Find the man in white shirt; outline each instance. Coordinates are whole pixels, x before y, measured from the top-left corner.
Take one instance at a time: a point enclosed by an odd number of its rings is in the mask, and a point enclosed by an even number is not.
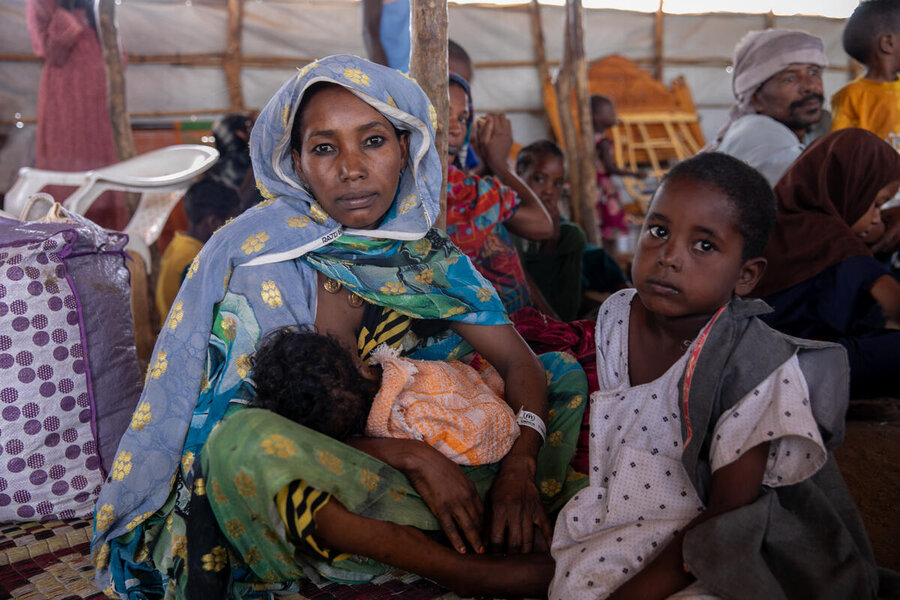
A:
[[[750,32],[736,45],[733,61],[732,89],[736,100],[729,113],[729,120],[705,150],[727,153],[746,162],[761,172],[773,186],[806,147],[808,132],[822,117],[824,98],[822,72],[827,63],[822,39],[801,31],[771,29]]]

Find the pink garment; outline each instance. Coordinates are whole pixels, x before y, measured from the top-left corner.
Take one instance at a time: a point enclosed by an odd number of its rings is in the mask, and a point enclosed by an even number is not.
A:
[[[398,352],[383,344],[373,352],[370,363],[382,365],[383,371],[381,389],[374,400],[367,421],[366,436],[423,440],[459,465],[479,465],[497,462],[506,455],[520,434],[514,413],[502,398],[505,383],[492,366],[480,373],[471,367],[458,361],[447,362],[415,360],[399,357]]]
[[[106,166],[117,162],[107,101],[106,76],[103,58],[97,34],[90,25],[83,9],[66,10],[58,6],[57,0],[26,0],[26,15],[33,51],[45,60],[39,88],[37,130],[35,155],[37,168],[64,171],[81,171]],[[85,216],[104,227],[120,230],[126,226],[129,218],[122,194],[106,193],[96,200]],[[71,192],[71,188],[55,186],[46,190],[61,202]]]
[[[597,176],[598,198],[596,205],[596,211],[602,239],[606,241],[613,240],[629,231],[626,215],[621,202],[618,190],[607,173],[603,164],[598,159],[597,164]],[[599,152],[600,145],[612,145],[612,140],[603,134],[598,134],[595,139],[595,146]]]

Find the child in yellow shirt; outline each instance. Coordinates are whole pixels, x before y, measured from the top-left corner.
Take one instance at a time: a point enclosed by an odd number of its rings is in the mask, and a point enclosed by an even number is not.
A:
[[[843,46],[848,55],[867,66],[866,75],[846,85],[832,97],[831,104],[833,113],[832,130],[854,127],[867,129],[886,141],[896,149],[900,150],[900,70],[900,0],[868,0],[859,4],[847,22],[843,34]]]

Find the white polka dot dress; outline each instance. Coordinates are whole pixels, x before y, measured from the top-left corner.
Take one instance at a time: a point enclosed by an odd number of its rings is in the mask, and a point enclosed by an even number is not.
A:
[[[598,599],[608,596],[654,558],[704,507],[681,464],[682,438],[678,402],[678,382],[684,370],[689,351],[656,381],[631,387],[628,375],[628,326],[634,290],[625,290],[610,297],[600,309],[596,328],[597,364],[600,389],[591,396],[590,483],[563,508],[557,521],[552,548],[557,567],[548,598],[552,600]],[[771,486],[786,485],[809,477],[825,462],[826,454],[810,410],[806,385],[795,356],[718,420],[711,449],[713,471],[739,458],[741,454],[764,441],[773,443],[763,483]],[[689,598],[709,598],[700,585],[693,585]]]

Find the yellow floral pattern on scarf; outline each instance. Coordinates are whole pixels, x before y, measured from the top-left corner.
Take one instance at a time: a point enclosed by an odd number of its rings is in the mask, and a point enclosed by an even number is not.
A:
[[[324,451],[317,451],[316,454],[320,463],[331,471],[336,474],[341,474],[343,471],[342,466],[342,462],[339,458],[328,452]]]
[[[374,491],[377,487],[379,483],[381,478],[376,474],[366,469],[361,469],[361,482],[368,491],[370,492]]]
[[[541,482],[541,492],[546,496],[550,497],[554,496],[560,492],[562,488],[562,484],[558,481],[552,478],[550,478]]]
[[[302,228],[308,225],[312,221],[309,217],[305,215],[299,216],[293,216],[287,219],[286,221],[289,226],[293,228]]]
[[[359,69],[348,68],[343,71],[343,76],[354,83],[364,86],[369,87],[371,81],[369,76]]]
[[[182,320],[184,315],[183,310],[183,304],[181,300],[175,303],[170,311],[168,322],[168,327],[172,330],[176,329]]]
[[[257,488],[253,477],[242,472],[237,474],[234,479],[234,483],[238,491],[242,496],[249,497],[255,496],[257,492]]]
[[[131,460],[132,456],[130,452],[121,451],[114,462],[112,472],[112,478],[117,481],[123,481],[125,477],[129,474],[132,468],[132,464]]]
[[[492,290],[485,287],[478,288],[477,295],[481,302],[486,302],[490,300],[493,295]]]
[[[269,239],[269,236],[264,232],[259,232],[248,237],[241,246],[242,251],[247,255],[258,252],[264,248],[265,244]]]
[[[281,293],[275,282],[270,280],[262,283],[261,290],[261,294],[262,300],[268,304],[272,308],[276,308],[282,305],[283,302]]]
[[[149,402],[142,402],[135,410],[133,414],[130,426],[134,431],[140,431],[151,421],[152,416]]]
[[[260,444],[266,454],[276,455],[280,458],[288,458],[297,454],[297,450],[293,441],[279,434],[272,434]]]
[[[225,567],[227,559],[227,553],[224,547],[220,546],[215,546],[210,553],[202,555],[203,570],[216,572],[220,571]]]
[[[381,293],[392,295],[396,295],[403,294],[407,292],[407,288],[401,283],[396,281],[390,281],[384,284],[380,289]]]
[[[426,268],[413,277],[416,281],[422,284],[431,284],[433,281],[433,277],[434,273],[432,268]]]
[[[95,519],[95,526],[98,531],[106,531],[115,519],[114,508],[111,504],[104,504],[97,512]]]
[[[154,379],[159,379],[166,371],[168,365],[167,360],[167,355],[165,351],[159,351],[153,366],[149,372],[151,377]]]

